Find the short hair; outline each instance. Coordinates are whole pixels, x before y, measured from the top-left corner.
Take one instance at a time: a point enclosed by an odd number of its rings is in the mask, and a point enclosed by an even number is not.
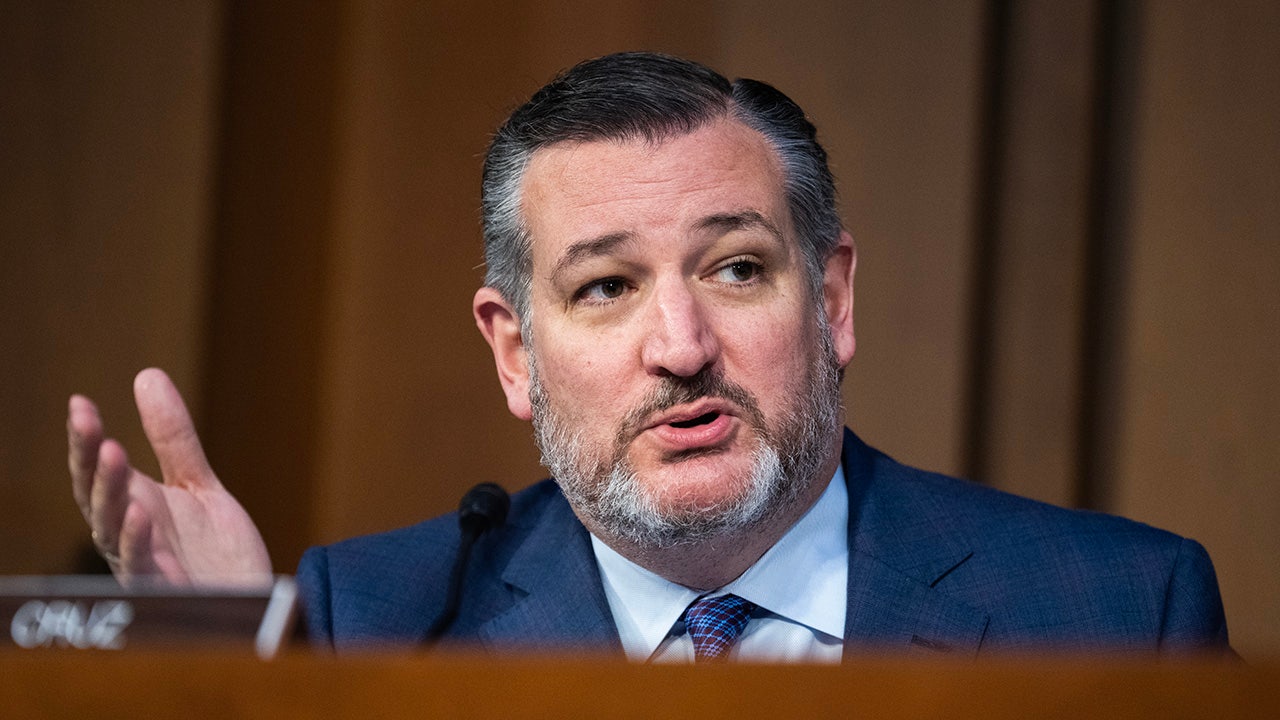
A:
[[[512,113],[492,139],[485,158],[482,185],[482,208],[486,269],[485,285],[497,289],[527,324],[531,283],[530,239],[521,214],[521,186],[529,161],[537,150],[557,143],[614,140],[641,140],[655,142],[694,131],[718,118],[731,117],[762,134],[780,160],[791,221],[800,241],[813,297],[820,297],[824,263],[837,245],[841,226],[835,206],[835,188],[826,153],[816,139],[816,130],[796,103],[769,84],[749,79],[729,80],[700,63],[657,53],[631,52],[614,54],[582,62],[557,76]]]

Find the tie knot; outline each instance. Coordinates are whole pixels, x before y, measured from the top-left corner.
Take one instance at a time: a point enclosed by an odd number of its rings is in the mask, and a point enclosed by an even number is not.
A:
[[[725,657],[748,621],[756,605],[736,595],[728,594],[720,596],[701,598],[690,605],[685,612],[685,626],[694,644],[695,661],[713,660]]]

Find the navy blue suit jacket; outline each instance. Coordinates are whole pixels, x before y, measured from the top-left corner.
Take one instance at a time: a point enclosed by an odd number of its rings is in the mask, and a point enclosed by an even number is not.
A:
[[[963,655],[996,650],[1184,651],[1227,647],[1227,630],[1215,575],[1206,551],[1196,542],[1135,522],[1102,514],[1062,509],[901,465],[846,431],[842,460],[849,491],[849,582],[846,624],[846,657],[864,650],[940,651]],[[587,532],[552,481],[545,481],[514,495],[508,523],[480,539],[471,558],[459,614],[446,639],[474,643],[493,651],[528,649],[621,650]],[[298,570],[312,639],[342,647],[416,643],[440,612],[459,537],[456,516],[450,515],[402,529],[308,550]]]

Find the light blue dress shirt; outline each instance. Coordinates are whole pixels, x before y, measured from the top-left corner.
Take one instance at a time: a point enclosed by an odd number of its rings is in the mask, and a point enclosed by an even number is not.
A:
[[[701,595],[737,594],[759,606],[729,656],[733,660],[761,662],[840,662],[848,596],[848,498],[844,473],[839,466],[821,497],[773,547],[739,577],[711,593],[703,593],[675,584],[626,559],[593,535],[592,541],[606,596],[626,654],[630,660],[645,662],[693,662],[693,646],[679,619],[686,607]]]

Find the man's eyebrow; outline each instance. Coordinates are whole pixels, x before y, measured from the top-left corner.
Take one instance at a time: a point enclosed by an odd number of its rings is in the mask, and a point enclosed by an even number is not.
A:
[[[704,217],[696,223],[695,228],[700,231],[714,230],[725,233],[737,230],[760,229],[770,234],[779,242],[784,242],[785,236],[777,226],[762,214],[752,209],[733,212],[719,213]],[[636,236],[632,232],[620,231],[573,243],[566,249],[557,262],[552,272],[554,277],[574,265],[587,259],[607,254],[618,246],[635,240]]]
[[[717,230],[724,233],[738,230],[761,229],[774,236],[781,243],[786,238],[780,228],[759,212],[752,210],[744,210],[735,212],[714,214],[701,219],[696,226],[698,230]]]
[[[606,254],[619,245],[636,239],[633,233],[626,232],[616,232],[581,241],[571,244],[557,262],[552,274],[553,277],[571,266],[584,260]]]

